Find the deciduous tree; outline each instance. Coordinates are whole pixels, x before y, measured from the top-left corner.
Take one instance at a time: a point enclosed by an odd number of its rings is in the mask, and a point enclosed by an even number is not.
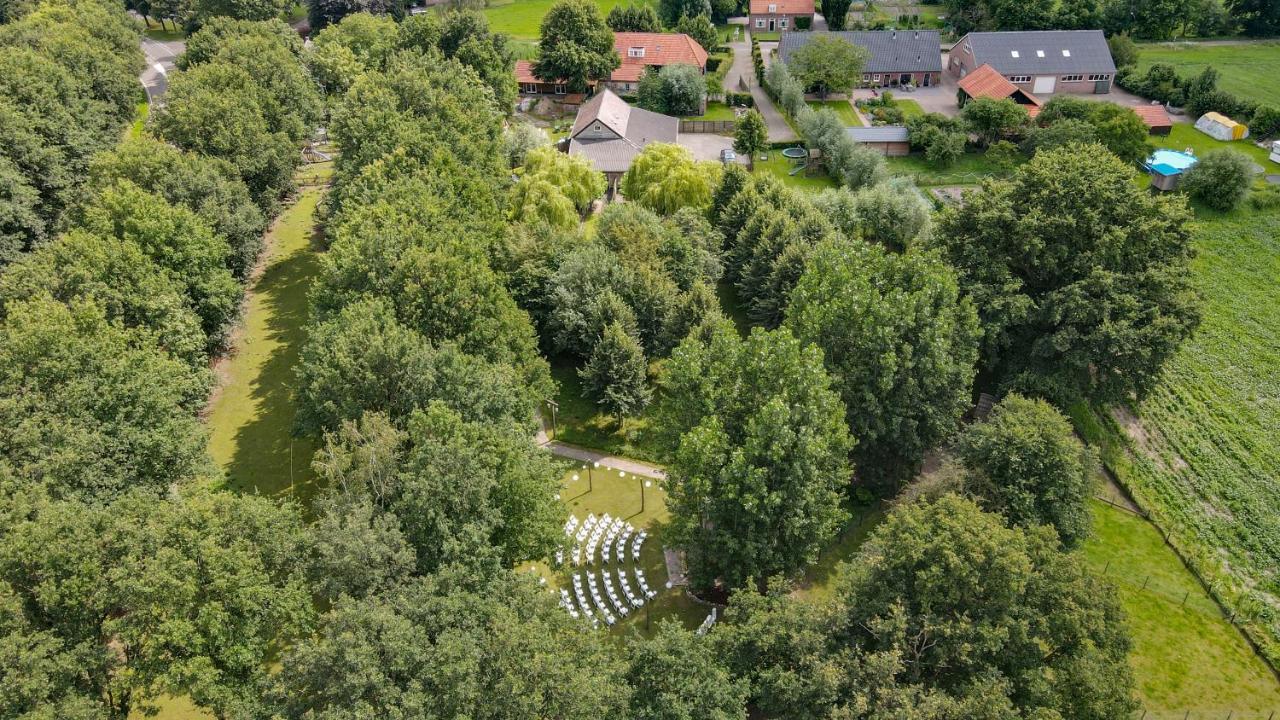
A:
[[[647,406],[652,396],[647,381],[647,364],[640,343],[626,331],[619,322],[614,321],[605,327],[599,340],[592,349],[586,364],[579,371],[586,395],[594,400],[604,411],[621,419],[637,414]]]
[[[870,56],[869,51],[839,36],[817,33],[792,53],[787,64],[793,75],[805,88],[815,88],[824,97],[831,92],[847,92],[855,86],[862,74],[862,70]]]
[[[548,82],[564,80],[572,92],[585,92],[588,81],[606,77],[622,63],[614,47],[613,34],[600,15],[595,4],[582,0],[560,0],[542,19],[538,55],[533,65],[533,72],[539,78]]]
[[[747,687],[745,679],[732,677],[716,655],[710,642],[671,620],[659,622],[656,634],[650,639],[637,639],[628,645],[627,654],[629,683],[632,687],[629,716],[642,720],[676,720],[695,717],[710,720],[745,720]]]
[[[844,420],[844,411],[816,348],[805,346],[784,329],[768,332],[758,329],[744,340],[730,324],[722,323],[705,339],[691,335],[677,348],[666,368],[655,424],[672,454],[665,483],[672,517],[671,540],[685,548],[693,585],[704,589],[720,581],[730,589],[780,573],[795,572],[813,561],[847,516],[840,506],[841,491],[851,475],[847,457],[854,444]]]
[[[739,119],[735,128],[734,141],[734,150],[753,160],[755,155],[766,147],[768,142],[766,125],[760,113],[756,109],[751,109]]]
[[[716,163],[696,162],[688,149],[678,145],[663,143],[651,143],[640,153],[622,179],[621,185],[623,193],[630,199],[663,215],[669,215],[684,207],[706,208],[710,205],[712,190],[718,179],[719,168]]]
[[[989,182],[982,193],[971,195],[963,211],[944,211],[934,238],[961,275],[960,285],[976,304],[983,324],[983,366],[1006,387],[1027,390],[1061,400],[1081,393],[1094,398],[1122,398],[1151,385],[1165,361],[1198,324],[1198,295],[1189,283],[1189,214],[1182,198],[1150,195],[1132,185],[1132,168],[1096,144],[1043,152],[1017,169],[1009,181]]]
[[[1233,209],[1241,204],[1248,194],[1254,178],[1254,163],[1247,155],[1233,150],[1221,149],[1208,152],[1194,165],[1184,173],[1182,188],[1195,199],[1214,209],[1225,211]]]

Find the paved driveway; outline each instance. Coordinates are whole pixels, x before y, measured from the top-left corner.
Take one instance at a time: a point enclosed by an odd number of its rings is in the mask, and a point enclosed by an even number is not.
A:
[[[140,80],[146,90],[149,102],[153,104],[167,91],[167,75],[175,69],[175,59],[185,51],[185,40],[163,41],[155,40],[144,36],[141,41],[141,47],[146,57],[147,66],[140,75]]]
[[[722,149],[731,149],[733,144],[733,138],[721,135],[708,133],[681,133],[678,140],[678,144],[689,149],[697,160],[708,160],[719,161]],[[737,162],[745,164],[747,158],[739,157]]]

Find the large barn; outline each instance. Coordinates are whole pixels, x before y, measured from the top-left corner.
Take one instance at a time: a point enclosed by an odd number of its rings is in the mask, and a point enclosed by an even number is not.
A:
[[[962,78],[988,64],[1006,79],[1024,91],[1039,96],[1060,93],[1106,94],[1110,92],[1117,71],[1104,35],[1101,30],[1063,31],[973,32],[962,37],[950,51],[948,69],[957,78]]]
[[[933,86],[940,82],[942,67],[939,32],[926,30],[884,31],[790,32],[782,34],[778,51],[780,59],[785,63],[800,48],[804,46],[814,37],[825,34],[839,37],[868,50],[870,56],[864,68],[860,85],[864,87],[894,87],[910,84],[921,87]]]

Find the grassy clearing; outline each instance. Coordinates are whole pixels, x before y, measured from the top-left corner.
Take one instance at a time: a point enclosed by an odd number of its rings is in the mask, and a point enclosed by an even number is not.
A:
[[[922,153],[913,153],[907,156],[886,158],[889,170],[893,175],[909,177],[919,186],[929,186],[973,185],[980,183],[982,179],[994,175],[996,171],[995,166],[987,160],[983,152],[965,152],[951,168],[938,169],[929,164]]]
[[[561,498],[568,511],[584,521],[589,512],[599,516],[606,513],[629,522],[638,529],[647,529],[649,537],[642,547],[639,564],[633,564],[629,558],[620,565],[616,562],[606,567],[615,570],[620,567],[628,570],[634,566],[642,568],[651,589],[660,594],[640,611],[634,611],[610,630],[612,636],[621,642],[635,633],[648,637],[658,622],[666,618],[677,618],[689,629],[696,628],[710,610],[695,602],[680,589],[666,590],[667,574],[663,552],[663,536],[669,517],[664,493],[658,482],[650,480],[650,486],[643,489],[643,513],[641,499],[643,479],[629,474],[624,477],[616,470],[568,463]],[[574,568],[570,561],[565,568],[553,569],[545,563],[529,563],[519,569],[540,573],[554,592],[563,586],[573,592],[572,574],[590,569],[601,570],[597,554],[597,565]],[[634,578],[628,573],[628,579],[635,591]]]
[[[584,396],[576,365],[569,359],[558,359],[552,362],[552,374],[559,387],[555,439],[569,444],[592,449],[610,454],[654,462],[658,460],[658,448],[653,444],[646,415],[626,419],[625,426],[614,417],[604,414],[592,400]],[[656,367],[651,364],[651,375]]]
[[[806,570],[794,594],[805,599],[829,599],[835,590],[836,572],[840,564],[848,561],[853,557],[875,528],[886,517],[886,510],[878,506],[857,506],[850,510],[851,519],[831,544],[820,553],[817,562]]]
[[[918,102],[910,99],[895,98],[895,103],[898,108],[902,110],[905,119],[915,116],[923,116],[925,112]]]
[[[806,101],[807,105],[814,110],[827,109],[833,110],[846,126],[857,127],[861,127],[863,124],[847,98],[842,100],[814,100]]]
[[[1152,65],[1159,63],[1173,65],[1182,76],[1197,74],[1210,64],[1221,73],[1218,84],[1221,89],[1261,102],[1280,105],[1280,83],[1265,81],[1280,76],[1280,42],[1271,41],[1220,45],[1187,42],[1177,43],[1144,44],[1140,46],[1139,69],[1144,72]]]
[[[1275,279],[1280,276],[1280,211],[1257,211],[1248,206],[1226,215],[1204,212],[1193,227],[1198,255],[1193,264],[1193,278],[1205,297],[1202,328],[1167,365],[1163,381],[1135,406],[1136,416],[1093,416],[1076,409],[1077,426],[1101,439],[1107,464],[1225,605],[1238,613],[1237,622],[1260,644],[1273,663],[1280,661],[1280,622],[1273,609],[1280,600],[1280,505],[1280,447],[1275,440],[1280,423],[1280,311],[1275,301]]]
[[[517,40],[537,40],[542,19],[555,3],[555,0],[499,0],[489,3],[483,12],[488,18],[492,31],[504,33]],[[605,16],[615,6],[628,3],[657,5],[651,0],[594,0],[601,14]]]
[[[242,329],[234,353],[221,369],[224,381],[208,412],[207,421],[210,431],[209,452],[226,473],[226,484],[231,490],[269,495],[293,495],[306,504],[317,488],[309,465],[316,446],[311,439],[292,435],[296,407],[292,390],[298,354],[305,339],[307,312],[306,292],[318,269],[318,258],[312,247],[314,228],[312,214],[324,188],[315,185],[302,190],[297,201],[282,213],[269,235],[263,270],[250,287]]]
[[[1234,717],[1265,717],[1272,709],[1280,709],[1280,683],[1167,545],[1153,526],[1142,518],[1100,502],[1094,502],[1094,534],[1082,552],[1089,567],[1117,585],[1121,602],[1127,614],[1134,646],[1130,656],[1142,708],[1158,717],[1181,717],[1189,710],[1192,717],[1225,717],[1232,711]]]
[[[128,129],[127,134],[127,139],[138,139],[142,137],[145,131],[145,127],[149,114],[149,103],[145,100],[138,102],[135,111],[135,119]]]
[[[167,23],[163,25],[159,22],[148,19],[144,31],[145,36],[150,39],[160,41],[169,41],[182,40],[186,38],[186,34],[177,23]]]

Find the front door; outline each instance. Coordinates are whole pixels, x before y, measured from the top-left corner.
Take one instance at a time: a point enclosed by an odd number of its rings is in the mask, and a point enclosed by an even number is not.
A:
[[[931,81],[931,75],[928,73],[924,73],[922,80],[922,87],[930,87]]]
[[[769,26],[768,28],[770,32],[774,31],[776,28],[776,20],[771,18],[769,21]]]

